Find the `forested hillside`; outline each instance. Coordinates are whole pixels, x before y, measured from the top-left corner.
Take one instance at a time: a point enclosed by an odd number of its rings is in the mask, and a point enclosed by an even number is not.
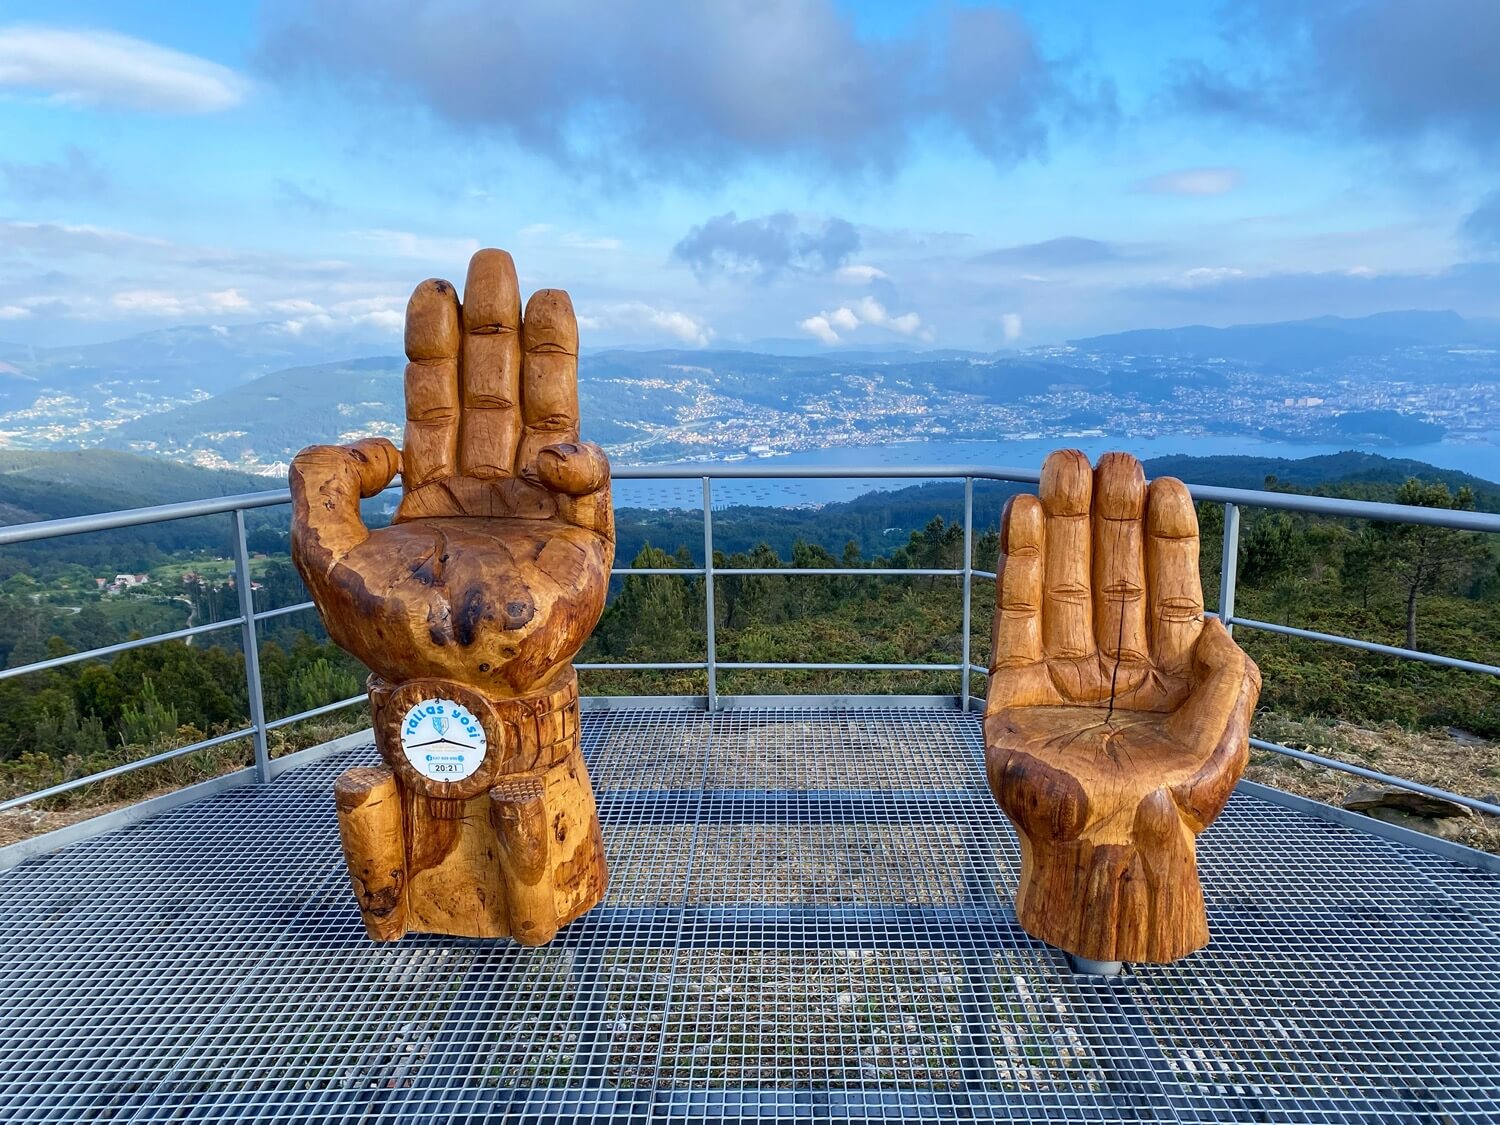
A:
[[[1500,634],[1500,537],[1246,509],[1241,541],[1239,615],[1494,663]],[[21,792],[244,725],[248,712],[238,627],[0,682],[0,792]],[[170,629],[227,620],[238,614],[225,516],[0,550],[0,665],[10,667]],[[720,661],[952,663],[962,650],[960,582],[950,577],[721,576],[716,583],[717,654]],[[1378,755],[1316,732],[1349,729],[1462,730],[1479,739],[1500,739],[1500,686],[1496,679],[1241,629],[1240,638],[1266,676],[1257,732],[1348,755]],[[882,492],[816,509],[732,507],[714,513],[718,567],[962,567],[961,488],[951,483]],[[1343,454],[1301,462],[1170,459],[1148,465],[1148,473],[1174,470],[1191,480],[1333,493],[1443,507],[1496,507],[1496,485],[1414,463]],[[21,455],[0,478],[0,503],[34,504],[42,513],[176,498],[201,483],[200,495],[239,490],[249,481],[126,457]],[[581,659],[600,662],[703,660],[705,651],[703,579],[664,575],[617,578],[608,610]],[[260,632],[267,710],[273,719],[359,693],[364,670],[326,640],[313,614],[304,612],[268,620]],[[725,672],[718,686],[725,693],[958,692],[957,673]],[[702,526],[698,511],[621,510],[618,565],[691,566],[701,562]],[[257,608],[288,606],[306,597],[289,561],[285,507],[259,514],[251,539]],[[228,767],[249,753],[242,743],[60,798],[86,804]],[[1401,768],[1428,772],[1423,779],[1480,795],[1500,789],[1500,758],[1486,748],[1459,770],[1460,757],[1431,757]],[[703,693],[702,673],[589,672],[582,683],[587,693]],[[993,568],[999,511],[1012,486],[976,487],[975,566]],[[1202,504],[1203,576],[1210,608],[1216,600],[1222,509]],[[975,663],[987,660],[993,585],[975,582],[971,642]],[[110,590],[118,573],[131,574],[133,585]],[[357,707],[344,714],[349,725],[366,721]],[[293,729],[277,737],[288,748],[301,736]]]
[[[264,490],[284,483],[230,470],[209,470],[158,459],[98,449],[41,452],[0,449],[0,524],[10,524]]]

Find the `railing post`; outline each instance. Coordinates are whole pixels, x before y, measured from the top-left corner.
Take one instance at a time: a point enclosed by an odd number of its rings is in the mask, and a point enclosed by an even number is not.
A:
[[[972,562],[973,540],[973,477],[965,477],[964,496],[964,554],[962,604],[962,634],[961,663],[963,667],[960,692],[961,710],[965,713],[969,712],[970,696],[971,627],[971,605],[973,570]]]
[[[704,564],[706,639],[707,708],[710,713],[717,710],[715,601],[714,557],[712,515],[711,478],[705,475],[702,479],[702,494],[704,537]]]
[[[248,704],[253,731],[254,765],[257,780],[263,784],[271,780],[265,715],[258,655],[258,644],[244,510],[236,509],[233,514],[235,530],[235,571],[240,613],[243,619],[242,630]]]
[[[1240,510],[1237,504],[1225,502],[1222,544],[1221,569],[1218,615],[1228,631],[1232,633],[1237,579],[1237,568],[1240,528]]]

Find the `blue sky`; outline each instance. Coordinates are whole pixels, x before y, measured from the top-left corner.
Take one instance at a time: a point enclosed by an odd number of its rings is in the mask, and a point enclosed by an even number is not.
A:
[[[604,0],[492,3],[326,0],[319,4],[57,2],[0,14],[0,340],[57,344],[99,340],[169,325],[274,321],[293,333],[348,332],[393,347],[407,293],[426,275],[460,278],[472,248],[497,244],[515,253],[524,286],[571,289],[588,346],[727,346],[776,337],[832,346],[1022,347],[1105,330],[1425,308],[1500,316],[1500,5],[1491,0],[1201,3],[841,4],[831,0],[626,4]]]

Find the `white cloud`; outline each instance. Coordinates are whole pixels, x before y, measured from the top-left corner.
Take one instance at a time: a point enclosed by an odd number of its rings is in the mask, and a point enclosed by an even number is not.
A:
[[[1363,278],[1372,278],[1378,276],[1378,271],[1372,267],[1364,265],[1358,265],[1349,268],[1346,272],[1348,276]]]
[[[326,331],[338,328],[365,327],[395,333],[403,327],[406,299],[395,294],[351,299],[324,306],[304,298],[286,298],[265,302],[264,309],[291,315],[279,325],[284,332],[300,337],[309,330]]]
[[[846,307],[841,307],[833,312],[825,314],[828,323],[838,330],[847,331],[852,331],[859,326],[860,319],[852,310]]]
[[[227,67],[139,39],[101,30],[67,29],[28,25],[0,28],[0,85],[41,91],[59,102],[171,113],[210,113],[229,109],[243,102],[250,88],[246,80]]]
[[[109,304],[116,310],[150,316],[184,316],[228,312],[245,312],[252,309],[252,303],[235,288],[198,294],[186,294],[157,289],[138,289],[115,292],[109,299]]]
[[[611,329],[637,335],[652,336],[651,328],[657,330],[655,334],[663,332],[686,344],[701,347],[710,344],[716,333],[705,321],[679,310],[659,308],[640,301],[629,301],[587,307],[586,312],[578,316],[579,327],[588,331]]]
[[[882,270],[872,265],[866,264],[851,264],[839,267],[835,274],[836,279],[842,282],[853,284],[865,284],[878,279],[887,279],[888,275]]]
[[[165,240],[84,224],[76,225],[14,220],[0,221],[0,251],[28,251],[50,256],[71,253],[89,253],[115,256],[124,252],[143,253],[149,256],[166,256],[178,249]]]
[[[114,293],[109,302],[118,310],[156,316],[179,316],[187,313],[187,306],[180,296],[160,290],[131,290]]]
[[[821,314],[805,318],[798,326],[804,331],[817,338],[825,345],[831,345],[839,343],[841,338],[832,328],[827,317]]]
[[[230,288],[222,291],[208,293],[205,299],[207,304],[212,308],[225,311],[238,311],[250,308],[251,302],[239,293],[237,289]]]
[[[818,339],[827,346],[841,342],[844,334],[851,333],[862,325],[880,326],[907,336],[919,336],[926,341],[932,338],[931,332],[924,330],[920,316],[914,311],[894,316],[877,300],[869,295],[831,311],[825,310],[798,323],[799,328]]]
[[[1016,313],[1004,313],[1001,318],[1001,325],[1004,339],[1009,342],[1020,338],[1023,333],[1023,320],[1021,315]]]
[[[405,319],[404,313],[393,310],[377,310],[362,315],[355,318],[354,323],[395,331],[403,328]]]
[[[371,229],[352,232],[355,237],[376,243],[387,252],[399,257],[434,262],[456,262],[462,266],[481,246],[475,239],[434,237],[403,231],[384,229]]]
[[[31,309],[15,305],[4,305],[0,307],[0,320],[18,320],[30,317],[34,315]]]
[[[1138,182],[1137,189],[1148,193],[1193,196],[1208,196],[1225,194],[1235,189],[1244,177],[1240,169],[1228,167],[1205,167],[1164,173]]]
[[[1172,283],[1178,286],[1190,288],[1217,284],[1224,281],[1245,276],[1245,271],[1235,267],[1197,267],[1184,272]]]

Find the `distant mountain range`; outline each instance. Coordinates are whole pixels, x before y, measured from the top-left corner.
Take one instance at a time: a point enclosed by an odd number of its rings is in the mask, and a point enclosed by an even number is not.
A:
[[[1397,312],[1356,319],[1329,317],[1275,324],[1124,332],[1016,353],[848,351],[803,355],[728,350],[584,351],[579,368],[585,435],[634,461],[746,456],[915,439],[999,439],[1103,432],[1128,440],[1166,435],[1250,435],[1288,442],[1317,441],[1395,447],[1431,442],[1451,433],[1484,435],[1500,418],[1500,321],[1467,320],[1451,312]],[[295,451],[312,442],[402,431],[402,361],[351,335],[266,325],[166,329],[107,344],[44,350],[0,343],[0,448],[106,448],[144,452],[187,463],[280,476]]]
[[[1402,311],[1376,314],[1360,318],[1326,316],[1300,321],[1223,327],[1192,326],[1169,329],[1144,329],[1072,340],[1069,344],[1081,350],[1099,354],[1220,358],[1281,368],[1318,366],[1355,357],[1379,355],[1413,347],[1467,345],[1500,349],[1500,320],[1467,319],[1452,311]]]

